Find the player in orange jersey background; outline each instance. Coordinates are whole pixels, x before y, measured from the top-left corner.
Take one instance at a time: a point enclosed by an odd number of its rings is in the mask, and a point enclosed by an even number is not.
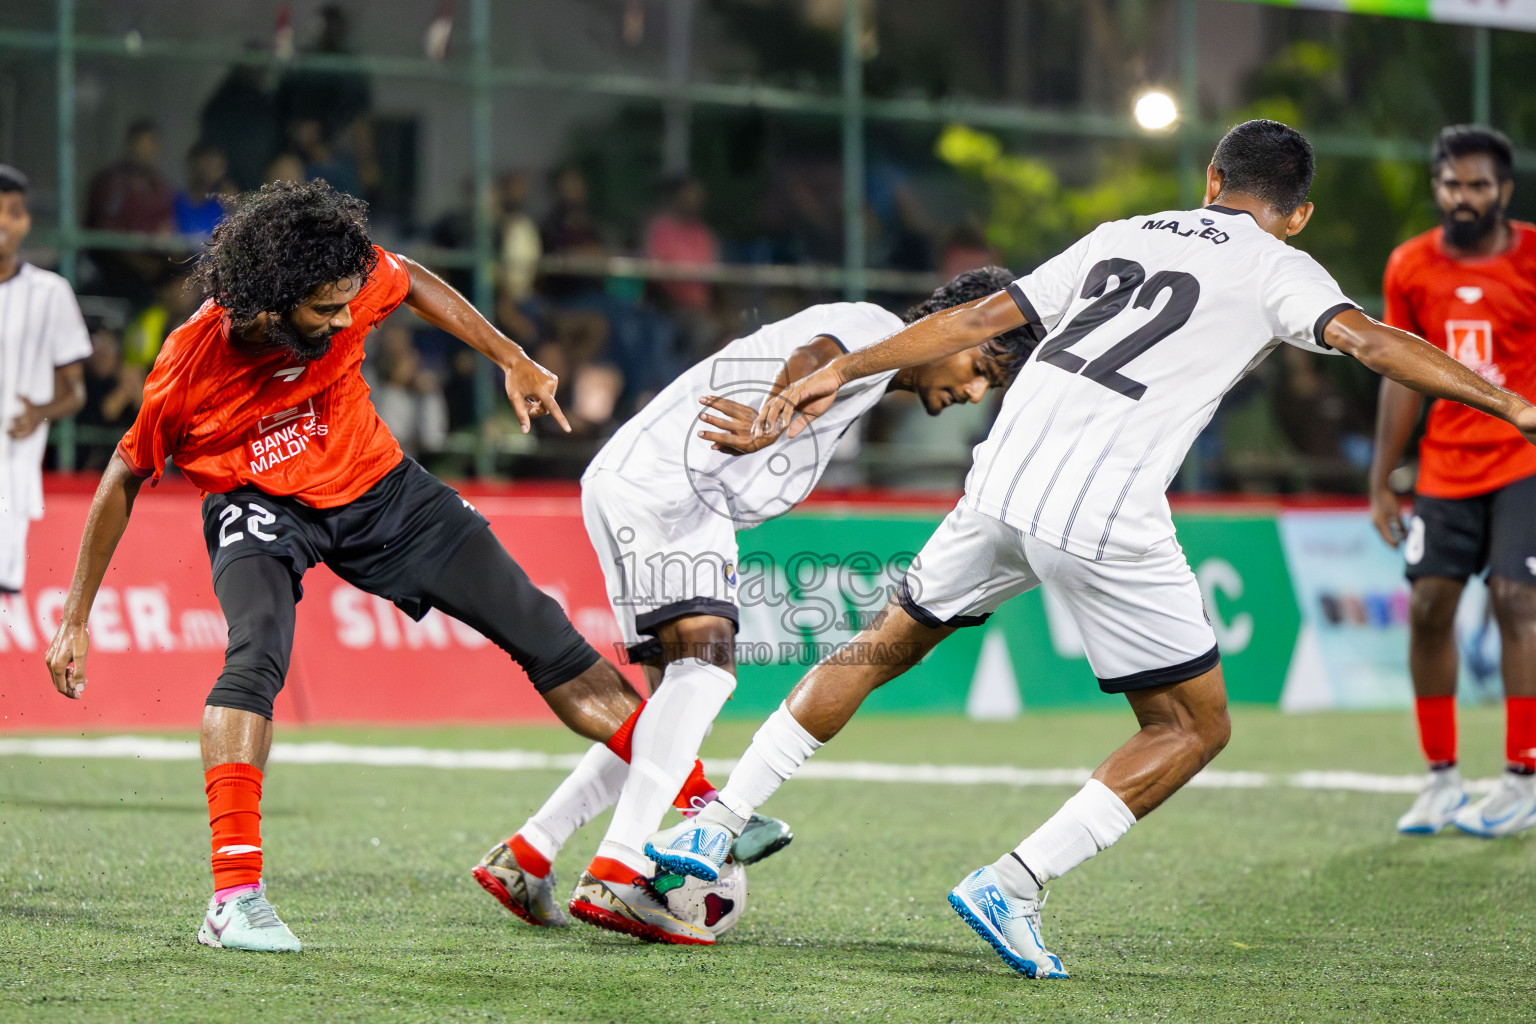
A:
[[[1423,436],[1414,513],[1405,531],[1388,476],[1400,460],[1421,408],[1420,395],[1386,378],[1381,383],[1375,454],[1370,475],[1374,523],[1387,542],[1404,550],[1412,592],[1410,607],[1410,665],[1420,737],[1430,771],[1427,786],[1397,826],[1404,833],[1429,834],[1450,824],[1489,839],[1536,825],[1536,450],[1510,425],[1457,403],[1435,401]],[[1492,382],[1523,394],[1536,393],[1536,226],[1506,217],[1513,190],[1511,144],[1502,134],[1481,126],[1450,126],[1440,133],[1433,160],[1434,193],[1443,224],[1400,245],[1389,258],[1384,281],[1386,322],[1425,337]],[[1457,769],[1455,694],[1459,662],[1454,630],[1456,608],[1467,579],[1485,571],[1502,643],[1502,670],[1507,712],[1506,773],[1493,794],[1469,806]]]

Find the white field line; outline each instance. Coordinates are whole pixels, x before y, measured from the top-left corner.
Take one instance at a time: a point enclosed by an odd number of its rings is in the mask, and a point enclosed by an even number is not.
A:
[[[434,749],[410,746],[363,746],[326,742],[272,744],[271,759],[278,763],[315,765],[332,764],[449,769],[484,769],[505,771],[570,770],[579,762],[580,754],[551,754],[514,750],[489,751]],[[1059,787],[1081,786],[1090,776],[1089,769],[1028,769],[1003,766],[909,765],[854,761],[812,760],[797,773],[797,778],[885,783],[912,783],[960,786]],[[1423,775],[1382,775],[1348,771],[1315,771],[1279,773],[1206,770],[1190,781],[1192,787],[1222,789],[1291,788],[1334,791],[1395,794],[1416,794],[1423,785]],[[195,761],[201,759],[197,741],[120,736],[95,739],[34,739],[0,738],[0,756],[76,759],[121,758],[160,761]],[[706,760],[705,769],[718,777],[730,773],[735,760]],[[1467,790],[1480,793],[1492,790],[1495,780],[1468,781]]]

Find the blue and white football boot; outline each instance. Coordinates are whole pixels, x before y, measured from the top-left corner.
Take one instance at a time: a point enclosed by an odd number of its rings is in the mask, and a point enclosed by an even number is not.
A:
[[[645,843],[644,852],[659,868],[711,882],[718,880],[720,869],[729,856],[736,836],[722,824],[706,819],[706,814],[702,813],[675,826],[652,834]]]
[[[1397,832],[1413,835],[1433,835],[1451,823],[1469,802],[1457,769],[1450,767],[1429,772],[1425,786],[1409,810],[1397,820]]]
[[[1506,771],[1493,791],[1476,803],[1461,809],[1454,817],[1453,824],[1463,832],[1483,838],[1499,838],[1536,826],[1536,777]]]
[[[974,871],[950,892],[948,900],[958,915],[989,943],[1005,963],[1030,979],[1066,979],[1068,975],[1059,958],[1045,949],[1040,934],[1040,910],[1045,901],[1045,894],[1029,899],[1011,897],[1002,891],[994,868],[989,865]]]

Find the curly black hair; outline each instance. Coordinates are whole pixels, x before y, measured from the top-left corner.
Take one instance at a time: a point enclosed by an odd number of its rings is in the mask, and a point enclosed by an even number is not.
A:
[[[1009,270],[995,266],[987,266],[962,273],[935,290],[929,298],[902,314],[902,319],[909,324],[936,312],[976,300],[1006,289],[1017,278]],[[995,337],[981,346],[984,353],[996,365],[999,384],[1011,383],[1039,341],[1029,326],[1025,325]]]
[[[288,314],[301,305],[316,288],[350,277],[367,278],[378,261],[366,227],[367,203],[338,191],[321,179],[307,182],[273,182],[226,202],[227,217],[215,228],[194,270],[193,280],[239,324],[250,324],[262,313]]]

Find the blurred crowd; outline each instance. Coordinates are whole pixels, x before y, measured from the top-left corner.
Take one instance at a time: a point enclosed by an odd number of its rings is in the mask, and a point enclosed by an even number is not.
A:
[[[600,217],[582,164],[504,171],[485,197],[466,185],[460,206],[419,228],[391,215],[393,179],[381,165],[369,79],[356,71],[289,67],[273,79],[268,63],[233,66],[199,108],[199,138],[184,155],[178,181],[164,174],[161,134],[153,120],[132,123],[117,159],[90,176],[82,226],[119,236],[85,251],[78,285],[93,333],[81,460],[83,468],[104,466],[112,447],[103,440],[133,421],[144,379],[166,336],[192,313],[199,299],[187,286],[188,252],[217,227],[227,198],[270,181],[318,178],[373,202],[382,243],[418,252],[429,267],[438,253],[442,276],[466,295],[476,291],[469,265],[478,204],[494,225],[494,321],[561,379],[559,398],[580,440],[598,442],[685,368],[733,337],[836,293],[711,283],[708,279],[623,277],[603,272],[611,256],[632,256],[682,269],[754,262],[838,264],[841,257],[841,185],[836,163],[785,160],[762,193],[761,230],[751,238],[722,239],[704,182],[684,174],[657,178],[648,212],[627,227]],[[1353,394],[1318,363],[1288,349],[1233,395],[1199,444],[1180,485],[1188,489],[1355,489],[1369,457],[1370,396]],[[366,370],[379,412],[408,452],[419,457],[465,452],[488,440],[516,449],[515,423],[479,356],[402,311],[372,336]],[[941,279],[999,261],[978,222],[951,222],[931,214],[897,162],[876,159],[870,166],[866,219],[873,265]],[[947,451],[931,472],[905,458],[895,471],[878,465],[842,481],[948,487],[959,485],[966,448],[985,434],[994,405],[970,415],[928,423],[915,405],[893,401],[866,427],[867,439]],[[313,52],[348,53],[348,17],[335,5],[324,8]],[[1237,480],[1223,447],[1234,430],[1259,451],[1283,450],[1285,458],[1251,462]],[[581,450],[560,461],[535,461],[520,471],[559,475],[580,473]],[[911,293],[874,296],[897,310],[920,298]],[[151,236],[160,241],[135,247],[124,235]],[[1298,460],[1312,469],[1297,478]]]

